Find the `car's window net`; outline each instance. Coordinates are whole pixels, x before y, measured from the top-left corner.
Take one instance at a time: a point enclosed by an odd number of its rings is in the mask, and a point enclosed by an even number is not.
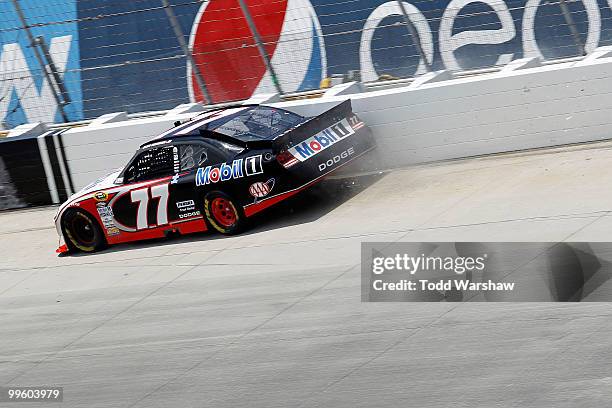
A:
[[[208,128],[216,132],[245,141],[267,140],[272,139],[303,122],[304,118],[290,112],[273,108],[260,106],[248,109],[227,118],[222,118],[211,123]]]
[[[139,154],[135,160],[131,163],[126,172],[125,176],[125,180],[129,182],[149,180],[169,176],[174,173],[174,163],[175,147],[169,146],[146,150]]]

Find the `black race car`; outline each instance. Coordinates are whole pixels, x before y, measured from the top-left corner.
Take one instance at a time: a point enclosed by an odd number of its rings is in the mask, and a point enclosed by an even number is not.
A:
[[[186,123],[180,124],[142,146],[124,169],[112,173],[98,180],[74,195],[59,208],[55,220],[58,233],[65,243],[57,251],[79,250],[91,253],[107,245],[166,236],[173,233],[185,234],[213,229],[223,234],[235,234],[243,230],[249,217],[302,191],[375,147],[370,129],[352,111],[350,100],[346,101],[316,117],[307,118],[279,108],[259,105],[244,105],[208,111]]]

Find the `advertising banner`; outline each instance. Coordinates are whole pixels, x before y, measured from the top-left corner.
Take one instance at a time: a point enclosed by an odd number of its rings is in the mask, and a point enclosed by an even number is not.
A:
[[[579,55],[611,42],[610,3],[605,0],[587,0],[567,2],[534,0],[415,0],[402,2],[379,0],[340,1],[310,0],[246,0],[247,16],[237,0],[215,0],[200,2],[170,1],[171,9],[177,20],[174,28],[161,0],[135,1],[19,0],[32,35],[43,37],[67,87],[71,102],[65,108],[69,120],[86,119],[117,111],[138,112],[167,109],[189,101],[206,101],[199,84],[204,84],[213,103],[245,99],[256,93],[281,91],[285,93],[318,89],[322,79],[332,76],[344,76],[366,82],[386,78],[405,78],[422,74],[429,70],[464,70],[508,64],[513,59],[532,56],[553,59]],[[6,129],[27,121],[61,121],[48,83],[44,80],[22,23],[15,11],[14,0],[0,4],[0,119]],[[177,31],[181,33],[197,69],[189,63],[177,38]],[[262,51],[269,60],[276,74],[277,85],[268,69]],[[261,40],[258,45],[253,29]]]

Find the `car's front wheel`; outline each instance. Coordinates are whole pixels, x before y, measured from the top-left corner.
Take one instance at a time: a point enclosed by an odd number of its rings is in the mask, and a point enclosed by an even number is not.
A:
[[[219,232],[226,235],[234,235],[243,231],[246,226],[246,218],[240,206],[236,204],[234,200],[226,194],[219,192],[212,192],[207,194],[204,200],[204,206],[206,218],[209,225]]]
[[[62,229],[69,249],[74,250],[79,250],[85,252],[94,252],[104,247],[106,243],[104,235],[98,224],[91,215],[84,211],[76,209],[68,209],[62,217]]]

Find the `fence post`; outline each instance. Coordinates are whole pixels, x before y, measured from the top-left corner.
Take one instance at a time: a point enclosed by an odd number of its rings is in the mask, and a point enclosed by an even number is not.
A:
[[[27,35],[30,45],[39,64],[46,80],[49,84],[51,91],[64,122],[69,122],[69,120],[64,109],[64,105],[61,100],[47,70],[46,65],[37,46],[37,42],[33,35],[27,22],[18,0],[11,0]]]
[[[63,80],[57,68],[46,44],[43,36],[39,36],[35,38],[36,45],[40,47],[43,55],[49,68],[50,73],[59,92],[62,97],[62,105],[66,105],[72,102],[69,94],[66,88]]]
[[[238,0],[244,16],[246,20],[252,35],[257,45],[260,54],[272,79],[272,81],[278,93],[282,96],[283,92],[280,83],[272,65],[269,55],[268,55],[258,31],[256,26],[253,20],[247,5],[243,0]]]
[[[584,44],[583,44],[572,15],[566,3],[566,0],[559,0],[561,9],[566,23],[569,27],[575,43],[577,48],[580,55],[586,55]]]
[[[163,6],[174,32],[176,38],[188,62],[191,66],[197,83],[207,104],[212,104],[213,102],[206,85],[200,70],[196,63],[190,50],[185,41],[183,33],[175,14],[170,5],[168,0],[161,0]]]
[[[402,13],[404,22],[408,29],[414,41],[415,46],[417,49],[417,51],[424,62],[427,71],[430,72],[432,71],[432,67],[422,47],[420,37],[418,31],[414,26],[412,22],[409,17],[408,13],[402,0],[398,0],[397,2],[400,9]]]

